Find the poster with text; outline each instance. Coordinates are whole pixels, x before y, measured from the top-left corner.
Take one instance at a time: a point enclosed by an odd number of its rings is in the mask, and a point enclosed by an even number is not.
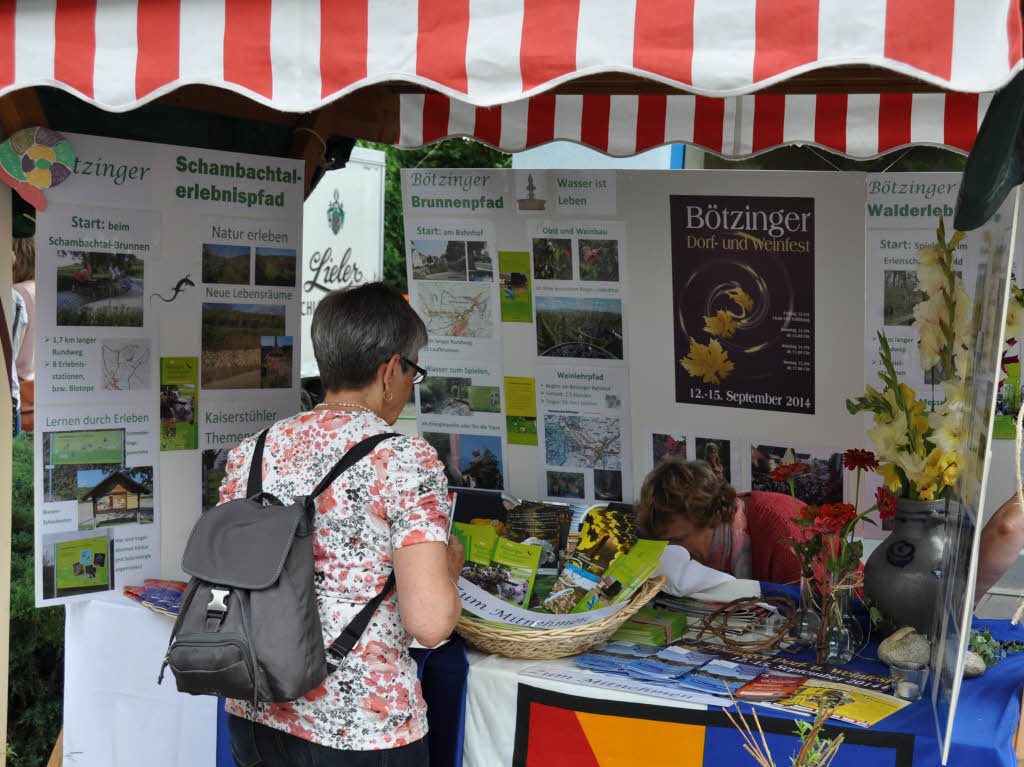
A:
[[[670,210],[674,298],[672,320],[675,328],[676,402],[810,414],[815,413],[814,206],[813,198],[671,195]]]
[[[203,513],[219,503],[219,489],[227,470],[228,455],[240,442],[296,412],[296,405],[288,396],[259,406],[253,406],[240,402],[203,403],[198,413],[198,440],[201,451],[200,507]]]
[[[536,380],[538,404],[539,459],[541,464],[540,491],[542,497],[549,500],[628,501],[632,499],[632,464],[627,370],[563,363],[538,366]]]
[[[296,160],[65,133],[77,159],[63,183],[48,190],[46,209],[37,212],[36,451],[36,602],[75,598],[161,576],[161,476],[174,476],[169,489],[198,484],[199,466],[173,460],[167,451],[203,448],[203,415],[222,411],[295,413],[299,404],[300,261],[304,188],[302,162]],[[167,551],[182,551],[188,527],[179,523],[199,514],[200,497],[175,493]],[[103,533],[110,542],[105,555],[94,538]],[[174,470],[159,471],[164,459]]]
[[[498,363],[474,363],[448,364],[436,362],[428,364],[428,376],[416,389],[420,433],[435,449],[445,467],[445,473],[450,487],[472,487],[484,489],[505,489],[507,473],[504,447],[506,426],[502,387],[503,381]]]
[[[493,225],[490,221],[425,221],[406,218],[405,222],[410,302],[420,315],[427,327],[429,342],[422,352],[425,358],[449,361],[499,359],[501,355],[497,255]]]
[[[159,425],[152,409],[147,406],[99,405],[87,408],[72,406],[44,406],[37,409],[35,474],[39,479],[35,491],[37,529],[36,540],[36,602],[38,606],[128,584],[140,583],[146,578],[159,576],[160,529],[158,483],[159,466],[158,435]],[[93,552],[90,571],[69,568],[69,552],[76,547]],[[99,535],[110,541],[109,551],[95,541]]]
[[[914,307],[926,298],[918,283],[919,250],[936,243],[940,215],[944,218],[948,237],[953,231],[952,221],[960,182],[959,173],[888,173],[867,175],[866,347],[866,384],[879,389],[882,385],[877,373],[882,370],[878,333],[883,331],[889,343],[894,366],[900,378],[930,407],[940,405],[946,398],[941,384],[945,377],[941,363],[926,371],[921,366],[918,345],[920,335],[915,326]],[[974,296],[981,239],[977,233],[968,233],[955,249],[954,264],[968,294]],[[862,391],[851,391],[849,396],[859,396]]]
[[[621,222],[597,222],[530,220],[527,225],[531,251],[537,358],[543,360],[583,359],[622,367],[626,361],[626,326],[624,309],[626,256],[625,225]]]

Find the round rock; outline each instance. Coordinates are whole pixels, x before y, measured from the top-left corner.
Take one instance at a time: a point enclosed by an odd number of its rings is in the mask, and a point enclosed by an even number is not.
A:
[[[900,629],[880,643],[878,650],[879,661],[889,666],[894,662],[911,662],[928,664],[931,656],[931,647],[927,638],[919,633],[912,627],[907,626]]]
[[[979,654],[973,651],[968,651],[966,655],[964,675],[965,678],[972,678],[979,677],[985,673],[987,667],[985,662]]]

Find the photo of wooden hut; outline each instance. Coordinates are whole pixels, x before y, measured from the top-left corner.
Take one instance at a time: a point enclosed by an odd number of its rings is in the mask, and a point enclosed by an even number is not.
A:
[[[116,470],[105,477],[97,484],[82,495],[79,501],[79,529],[94,529],[101,526],[132,523],[153,523],[153,492],[152,487],[136,480],[128,473],[132,470]]]

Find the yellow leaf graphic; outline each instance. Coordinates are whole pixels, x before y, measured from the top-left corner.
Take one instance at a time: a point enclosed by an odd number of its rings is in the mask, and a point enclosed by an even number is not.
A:
[[[719,383],[731,373],[735,366],[733,362],[729,360],[728,355],[717,339],[711,339],[708,345],[699,344],[692,337],[688,356],[680,360],[681,364],[691,377],[701,378],[704,383]]]
[[[726,291],[726,294],[731,297],[736,304],[745,311],[750,312],[754,306],[754,299],[740,287],[735,287]]]
[[[732,337],[736,332],[738,328],[735,318],[732,314],[723,310],[719,310],[713,317],[704,316],[705,324],[704,330],[711,335],[726,338]]]

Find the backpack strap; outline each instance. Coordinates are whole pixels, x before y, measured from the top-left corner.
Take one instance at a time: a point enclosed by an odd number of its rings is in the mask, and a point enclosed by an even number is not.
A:
[[[250,498],[262,492],[262,463],[264,447],[269,430],[269,427],[260,433],[251,458],[249,476],[247,482],[245,498]]]
[[[394,591],[396,580],[393,569],[382,589],[375,597],[365,604],[361,610],[334,640],[327,649],[327,660],[328,674],[332,673],[338,668],[358,642],[378,607]]]

